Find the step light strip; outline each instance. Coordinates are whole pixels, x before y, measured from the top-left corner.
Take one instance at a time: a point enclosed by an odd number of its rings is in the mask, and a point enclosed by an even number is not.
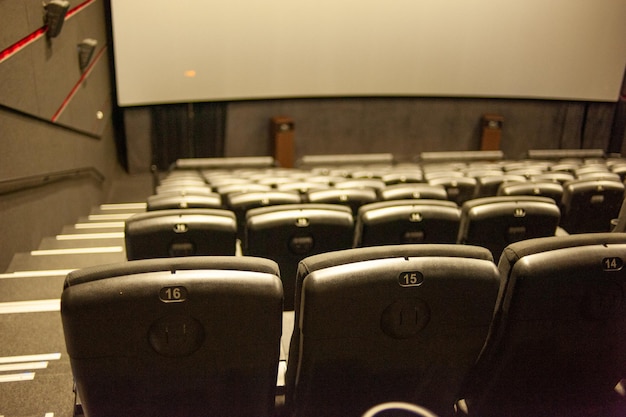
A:
[[[28,355],[20,356],[0,357],[0,372],[27,371],[25,372],[6,374],[0,374],[0,383],[29,381],[35,379],[35,372],[30,372],[34,370],[48,369],[49,361],[61,359],[61,353],[50,353],[48,354]],[[45,416],[54,416],[54,413],[46,413]]]
[[[61,357],[61,353],[47,353],[45,354],[23,355],[18,356],[14,356],[0,357],[0,364],[14,363],[25,362],[50,361],[55,360],[59,360]]]
[[[51,299],[49,300],[38,300],[28,301],[8,302],[0,303],[0,314],[34,313],[39,312],[51,312],[60,311],[60,299]]]
[[[65,276],[75,269],[60,269],[58,270],[52,270],[30,271],[20,271],[8,273],[0,274],[0,279],[28,278],[35,277],[50,277]]]
[[[15,382],[28,381],[33,380],[35,376],[35,372],[26,372],[24,373],[14,374],[0,375],[0,383]]]
[[[0,372],[23,371],[33,370],[40,369],[47,369],[49,362],[45,361],[41,361],[39,362],[29,362],[15,363],[0,365]]]
[[[61,249],[41,250],[35,250],[30,252],[31,256],[55,256],[60,255],[83,254],[89,254],[112,253],[119,253],[123,252],[123,246],[112,246],[110,247],[104,247],[82,248]]]
[[[103,233],[91,233],[75,234],[71,234],[57,235],[56,240],[60,241],[81,240],[104,239],[124,238],[125,236],[124,232],[107,232]]]
[[[124,222],[97,222],[95,223],[78,223],[73,226],[77,229],[87,229],[108,228],[124,228],[125,224]]]
[[[121,220],[125,220],[137,213],[119,213],[117,214],[93,214],[88,216],[88,220],[91,221],[98,221]]]
[[[103,210],[133,210],[146,209],[148,204],[144,203],[120,203],[118,204],[104,204],[100,205],[100,209]]]

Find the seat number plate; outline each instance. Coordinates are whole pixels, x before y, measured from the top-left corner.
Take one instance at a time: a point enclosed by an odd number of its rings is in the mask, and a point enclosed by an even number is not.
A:
[[[183,286],[170,286],[168,287],[164,287],[160,289],[159,296],[160,300],[167,303],[174,302],[185,302],[188,294],[187,289]]]
[[[602,263],[603,265],[603,269],[606,271],[616,271],[621,270],[623,266],[623,262],[621,258],[617,257],[608,257],[603,259]]]
[[[409,271],[407,272],[402,272],[398,278],[400,286],[405,287],[413,287],[422,285],[424,281],[424,277],[422,273],[418,271]]]

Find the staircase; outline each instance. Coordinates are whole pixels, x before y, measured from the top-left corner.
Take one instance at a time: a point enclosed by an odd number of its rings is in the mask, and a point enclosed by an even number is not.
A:
[[[0,415],[6,417],[72,417],[74,410],[73,380],[69,360],[66,352],[60,313],[60,299],[66,274],[71,270],[102,264],[121,262],[126,259],[124,244],[124,221],[131,215],[145,210],[145,203],[121,203],[102,205],[93,209],[87,217],[78,219],[77,223],[65,226],[59,235],[44,238],[36,250],[15,254],[5,273],[0,274],[0,332],[2,339],[0,346]]]

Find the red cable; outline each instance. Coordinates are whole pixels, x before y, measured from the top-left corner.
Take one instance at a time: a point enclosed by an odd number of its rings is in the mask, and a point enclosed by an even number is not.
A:
[[[106,49],[105,45],[98,53],[83,73],[78,81],[64,100],[59,108],[52,117],[50,121],[54,122],[58,119],[69,103],[77,91],[80,86],[88,76],[95,65],[99,60],[103,54]]]
[[[0,63],[9,58],[30,44],[44,35],[48,28],[45,24],[44,26],[38,29],[25,37],[14,44],[5,49],[0,52]],[[76,14],[96,0],[86,0],[77,6],[69,10],[66,15],[65,20],[66,20]]]

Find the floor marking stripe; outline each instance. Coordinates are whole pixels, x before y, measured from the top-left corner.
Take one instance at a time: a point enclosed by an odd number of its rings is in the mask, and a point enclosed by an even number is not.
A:
[[[0,303],[0,314],[34,313],[35,312],[51,312],[60,311],[60,299],[52,299],[50,300],[38,300],[30,301],[8,302]]]
[[[147,207],[147,203],[143,202],[144,203],[138,202],[140,203],[130,203],[108,204],[102,204],[100,207],[101,210],[120,210],[141,209],[146,209]]]
[[[87,254],[110,253],[118,253],[123,251],[123,246],[112,246],[110,247],[104,247],[82,248],[61,249],[41,250],[37,250],[29,252],[33,256],[50,256],[76,254]]]
[[[92,214],[88,216],[88,220],[91,221],[98,221],[121,220],[125,220],[137,213],[119,213],[117,214]]]
[[[0,364],[27,362],[44,361],[59,360],[61,357],[61,353],[47,353],[45,354],[24,355],[18,356],[14,356],[0,357]]]
[[[0,375],[0,383],[13,382],[29,381],[34,379],[36,373],[32,372],[25,372],[27,373],[14,374]]]
[[[49,362],[44,361],[42,362],[30,362],[14,363],[10,364],[0,365],[0,372],[18,371],[22,371],[40,369],[47,369]]]
[[[55,239],[59,241],[78,240],[104,239],[119,238],[124,238],[125,235],[124,232],[105,232],[103,233],[93,233],[75,234],[71,234],[57,235]]]
[[[125,222],[96,222],[94,223],[78,223],[73,226],[77,229],[87,229],[108,228],[124,228],[125,224]]]
[[[64,276],[73,271],[75,269],[63,269],[61,270],[57,270],[25,271],[16,271],[16,272],[0,274],[0,279],[28,278],[33,277],[45,277]]]

